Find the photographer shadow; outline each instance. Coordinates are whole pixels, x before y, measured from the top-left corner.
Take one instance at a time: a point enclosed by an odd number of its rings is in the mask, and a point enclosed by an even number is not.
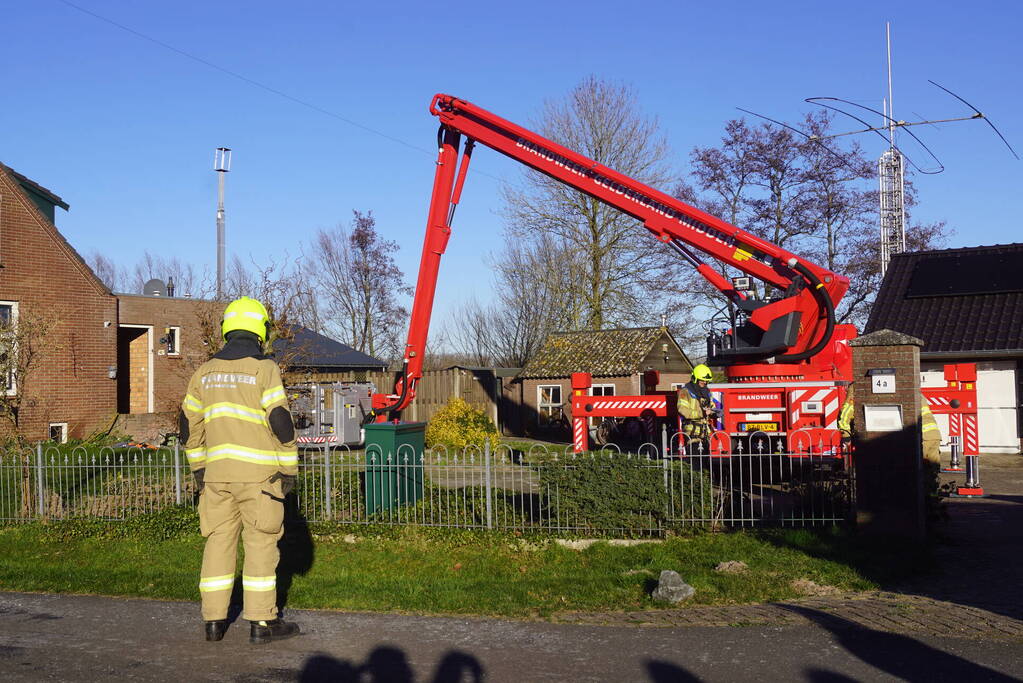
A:
[[[361,681],[370,681],[394,683],[414,683],[416,676],[406,654],[402,649],[390,646],[378,646],[368,656],[365,662],[360,664],[347,660],[343,660],[321,653],[307,659],[297,677],[301,683],[329,682],[334,683],[357,683]],[[438,664],[430,683],[481,683],[485,678],[485,669],[476,657],[467,653],[453,650],[446,653]]]

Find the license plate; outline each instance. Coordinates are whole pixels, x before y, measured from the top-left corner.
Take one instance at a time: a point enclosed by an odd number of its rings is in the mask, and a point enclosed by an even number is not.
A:
[[[752,432],[758,431],[769,432],[774,432],[778,431],[778,423],[774,422],[764,422],[760,423],[748,422],[739,424],[739,428],[741,431]]]

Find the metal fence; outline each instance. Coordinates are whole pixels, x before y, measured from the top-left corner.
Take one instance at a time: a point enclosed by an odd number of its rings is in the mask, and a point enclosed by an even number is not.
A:
[[[543,530],[581,533],[614,532],[657,534],[687,526],[730,527],[760,525],[811,526],[841,524],[850,516],[852,482],[845,460],[823,447],[792,453],[751,452],[723,455],[703,451],[703,443],[681,444],[665,438],[659,446],[647,442],[630,454],[611,447],[578,456],[566,448],[537,444],[522,449],[504,445],[454,452],[438,447],[417,455],[409,446],[392,453],[332,448],[302,451],[296,493],[299,513],[308,520],[353,524],[406,524],[483,529]],[[0,519],[10,521],[88,517],[116,520],[196,500],[194,485],[182,453],[176,449],[66,449],[41,445],[32,451],[0,453]]]

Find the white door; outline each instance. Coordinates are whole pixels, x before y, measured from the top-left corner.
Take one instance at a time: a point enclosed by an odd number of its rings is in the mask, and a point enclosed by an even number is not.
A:
[[[1013,453],[1018,452],[1016,378],[1016,361],[986,361],[977,363],[978,377],[978,424],[981,451]]]

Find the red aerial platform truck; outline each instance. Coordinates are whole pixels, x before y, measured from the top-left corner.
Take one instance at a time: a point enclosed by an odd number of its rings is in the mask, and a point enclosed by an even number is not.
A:
[[[403,364],[392,393],[373,394],[373,409],[377,422],[395,421],[414,398],[422,369],[440,262],[450,237],[452,223],[475,144],[482,144],[633,217],[657,239],[691,265],[730,302],[728,326],[709,335],[707,364],[726,367],[727,382],[710,386],[723,400],[723,428],[711,441],[712,454],[751,451],[749,435],[760,434],[768,440],[768,452],[798,452],[803,446],[838,452],[837,418],[852,376],[852,356],[848,341],[856,336],[855,326],[836,323],[835,307],[849,288],[848,279],[677,199],[615,171],[467,101],[437,93],[428,110],[440,120],[435,178]],[[573,377],[572,417],[574,449],[579,452],[589,449],[588,417],[633,417],[677,421],[675,392],[653,392],[634,397],[589,395],[589,376],[582,372]],[[728,279],[701,257],[701,253],[745,274]],[[754,297],[750,277],[768,285],[765,296]]]

